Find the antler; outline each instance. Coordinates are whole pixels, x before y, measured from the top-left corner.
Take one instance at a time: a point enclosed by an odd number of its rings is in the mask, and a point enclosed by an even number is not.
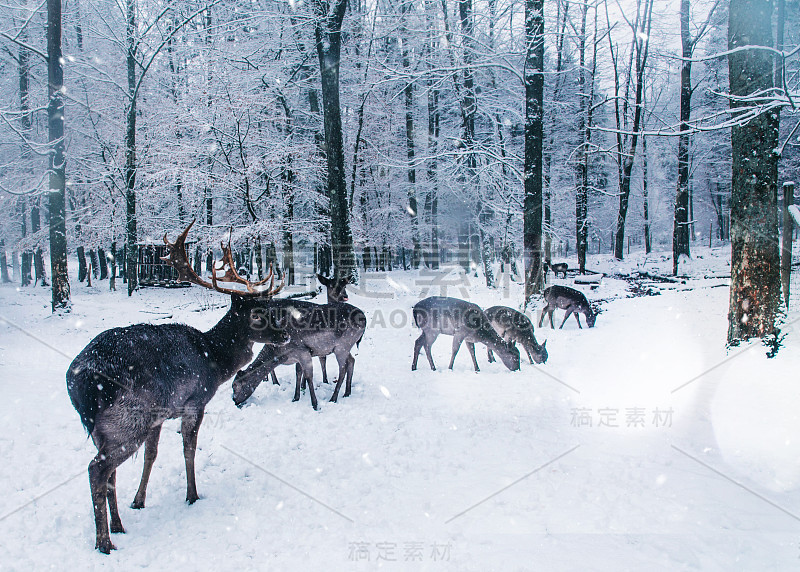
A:
[[[169,263],[177,270],[179,279],[227,294],[250,297],[271,297],[278,293],[284,286],[283,281],[276,289],[274,285],[274,275],[271,264],[269,275],[264,280],[254,283],[240,277],[236,272],[230,247],[223,247],[223,276],[217,277],[216,260],[212,265],[212,281],[208,282],[196,274],[189,263],[185,248],[185,240],[195,221],[194,221],[180,234],[174,243],[169,242],[165,232],[164,241],[169,251],[169,256],[160,258],[164,261]],[[217,282],[226,282],[243,284],[247,287],[247,291],[243,291],[220,286]],[[259,289],[258,287],[264,285],[267,281],[271,281],[268,289]]]

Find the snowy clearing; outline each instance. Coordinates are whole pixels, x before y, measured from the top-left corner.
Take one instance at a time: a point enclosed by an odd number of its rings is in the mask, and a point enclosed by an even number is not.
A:
[[[421,295],[443,295],[439,287],[427,287],[419,273],[366,274],[366,286],[350,290],[350,302],[366,311],[369,328],[357,352],[352,396],[328,403],[333,387],[319,384],[319,364],[315,362],[320,411],[313,412],[307,396],[292,404],[294,371],[279,367],[280,387],[263,383],[242,410],[235,408],[226,382],[208,406],[197,453],[198,504],[186,506],[184,466],[177,420],[166,422],[144,510],[129,509],[143,464],[143,450],[119,468],[117,487],[126,534],[113,536],[118,549],[108,557],[94,551],[94,527],[86,468],[96,452],[68,398],[64,375],[70,360],[101,330],[128,324],[182,322],[206,330],[226,312],[227,297],[199,289],[143,289],[129,299],[123,289],[109,294],[105,281],[90,289],[74,280],[72,313],[50,315],[49,289],[0,287],[0,455],[0,569],[239,569],[428,570],[719,569],[762,570],[794,567],[800,559],[800,388],[794,374],[800,367],[800,339],[788,315],[783,348],[773,360],[759,344],[725,351],[728,249],[698,249],[686,282],[645,284],[661,295],[630,297],[629,283],[609,276],[638,269],[660,275],[672,267],[668,257],[632,258],[620,264],[606,257],[592,257],[589,268],[607,273],[597,289],[578,285],[591,300],[604,300],[595,329],[579,329],[572,317],[561,331],[535,327],[538,342],[547,340],[548,362],[533,366],[524,358],[520,373],[487,362],[485,347],[477,347],[481,372],[476,374],[463,346],[449,372],[450,338],[443,335],[432,348],[438,371],[430,371],[423,357],[418,372],[409,371],[414,340],[420,332],[410,324],[410,308]],[[490,292],[475,278],[452,275],[446,294],[470,299],[485,308],[495,304],[518,305],[519,284]]]

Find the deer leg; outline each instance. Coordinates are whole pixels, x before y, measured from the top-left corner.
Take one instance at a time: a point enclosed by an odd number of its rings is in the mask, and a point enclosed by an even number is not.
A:
[[[96,528],[96,549],[105,554],[116,548],[111,541],[109,530],[108,515],[106,509],[106,503],[108,502],[110,481],[118,466],[134,453],[141,444],[144,436],[138,438],[109,446],[106,442],[99,449],[98,453],[89,465],[88,470]],[[122,526],[117,512],[115,525]],[[95,442],[103,442],[102,438],[98,436]]]
[[[181,432],[183,439],[183,443],[187,482],[187,491],[186,500],[190,505],[199,499],[196,488],[195,471],[194,466],[198,432],[205,412],[201,409],[194,414],[190,413],[183,416],[182,421]]]
[[[475,350],[474,343],[470,342],[467,342],[466,345],[467,347],[473,362],[474,367],[476,372],[480,372],[478,365],[475,353]]]
[[[567,309],[566,312],[564,319],[561,324],[559,329],[563,329],[563,326],[569,317],[573,312],[571,309]]]
[[[424,347],[426,354],[431,370],[435,371],[436,369],[432,356],[431,349],[433,344],[438,337],[438,333],[425,333]]]
[[[318,405],[313,382],[313,363],[310,353],[299,360],[298,364],[302,370],[304,380],[306,381],[311,400],[311,403],[314,410],[318,410]]]
[[[453,338],[452,351],[451,360],[449,365],[449,369],[453,370],[454,361],[457,353],[464,338],[464,336],[456,333]]]
[[[526,351],[528,358],[529,356],[530,364],[534,365],[533,364],[535,363],[530,350],[528,347],[525,347],[525,351]]]
[[[537,327],[541,328],[542,324],[544,320],[548,310],[548,306],[546,305],[542,310],[540,315],[540,319]]]
[[[549,310],[549,318],[551,325],[551,329],[554,329],[553,315],[555,310],[555,308]]]
[[[280,385],[274,369],[273,369],[270,375],[271,375],[271,377],[273,385]]]
[[[326,356],[319,356],[320,365],[321,365],[323,383],[328,384],[329,382],[327,377],[326,364]]]
[[[355,360],[351,353],[348,352],[347,365],[348,365],[347,372],[347,377],[345,390],[344,397],[348,397],[351,393],[351,389],[354,367]]]
[[[416,339],[414,347],[414,351],[411,369],[414,372],[417,368],[417,364],[420,351],[424,343],[425,337],[426,337],[424,332]]]
[[[491,348],[487,347],[487,358],[490,364],[495,362],[495,359],[492,351]]]
[[[349,352],[348,352],[347,356],[341,356],[337,354],[337,359],[339,362],[339,375],[334,392],[330,400],[332,402],[337,402],[339,391],[342,383],[348,375],[348,371],[350,368],[349,360],[354,360]],[[346,388],[345,396],[349,395],[349,390]]]
[[[111,519],[110,528],[111,533],[125,533],[125,530],[122,524],[119,513],[118,508],[116,492],[116,469],[110,475],[107,486],[107,500]]]
[[[582,328],[579,317],[579,313],[577,312],[575,312],[574,315],[578,324],[579,328],[582,329]]]
[[[296,378],[295,393],[292,400],[294,402],[299,401],[300,397],[301,389],[301,384],[303,389],[305,389],[305,381],[301,366],[298,362],[296,365]]]
[[[159,425],[151,429],[147,436],[145,443],[144,464],[143,471],[139,487],[131,506],[134,509],[140,509],[145,507],[146,490],[149,480],[152,468],[157,456],[159,439],[162,425]]]

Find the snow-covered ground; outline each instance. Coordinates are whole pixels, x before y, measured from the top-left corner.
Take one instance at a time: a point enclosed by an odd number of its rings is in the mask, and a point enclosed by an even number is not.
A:
[[[595,329],[578,329],[573,318],[560,330],[537,328],[537,340],[546,341],[550,359],[542,366],[523,362],[520,373],[487,362],[484,348],[479,347],[480,374],[474,373],[465,347],[449,372],[450,338],[442,337],[433,347],[438,370],[430,371],[423,356],[417,372],[409,371],[416,330],[410,323],[410,308],[425,289],[430,296],[444,293],[425,273],[367,274],[365,286],[351,291],[350,301],[366,311],[370,325],[356,355],[353,395],[330,405],[331,386],[320,387],[321,411],[313,411],[306,396],[292,404],[293,369],[279,368],[282,386],[261,385],[243,410],[236,409],[227,383],[208,405],[197,452],[198,504],[185,505],[185,479],[178,420],[166,423],[144,510],[129,509],[142,468],[142,451],[119,468],[117,485],[126,535],[113,535],[117,550],[107,557],[94,550],[94,528],[86,468],[95,451],[68,399],[64,375],[70,361],[95,335],[108,328],[140,322],[182,322],[206,330],[226,312],[226,297],[200,289],[143,289],[129,299],[123,289],[110,294],[104,281],[91,288],[72,281],[73,312],[51,316],[48,289],[0,287],[0,570],[80,569],[367,570],[380,566],[389,570],[765,570],[797,568],[800,556],[800,336],[788,315],[782,350],[771,360],[760,343],[726,352],[728,248],[697,250],[684,284],[652,283],[659,296],[627,297],[629,283],[606,276],[596,291],[582,286],[590,299],[604,301]],[[519,286],[501,277],[499,290],[487,290],[477,278],[453,274],[445,279],[448,295],[467,297],[483,306],[519,303]],[[610,274],[642,269],[654,274],[669,271],[668,256],[632,256],[622,264],[601,256],[592,257],[589,267]]]

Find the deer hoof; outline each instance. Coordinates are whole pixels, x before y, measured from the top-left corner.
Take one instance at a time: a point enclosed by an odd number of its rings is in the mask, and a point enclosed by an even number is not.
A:
[[[187,495],[186,502],[190,505],[194,504],[198,499],[199,501],[199,496],[195,493],[191,495]]]
[[[126,532],[121,522],[112,522],[110,526],[110,532],[113,533],[126,533]]]
[[[139,501],[138,499],[133,499],[135,500],[131,503],[130,508],[138,510],[141,509],[145,508],[145,501],[143,500]]]
[[[108,555],[112,550],[116,550],[116,548],[109,538],[97,539],[95,548],[100,552]]]

